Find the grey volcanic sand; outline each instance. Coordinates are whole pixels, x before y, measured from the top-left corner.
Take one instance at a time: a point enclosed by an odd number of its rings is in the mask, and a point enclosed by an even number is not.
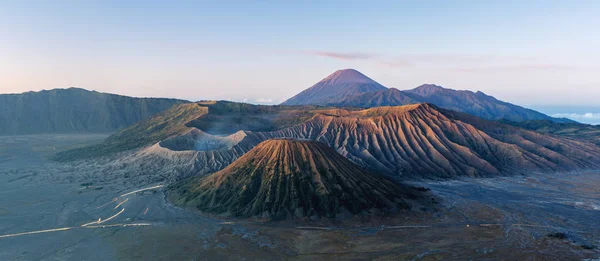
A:
[[[0,260],[279,260],[286,259],[309,260],[339,259],[430,260],[499,259],[528,260],[578,260],[600,257],[598,249],[583,249],[581,245],[600,246],[600,177],[599,173],[541,174],[501,178],[417,183],[430,189],[441,198],[439,212],[369,221],[351,220],[343,224],[328,222],[283,222],[266,224],[247,220],[223,220],[173,206],[167,202],[161,187],[130,194],[129,192],[170,182],[162,170],[133,168],[110,159],[67,164],[52,163],[46,159],[58,150],[98,141],[106,135],[38,135],[34,136],[0,136]],[[69,230],[32,234],[14,235],[20,233],[61,228]],[[548,238],[547,233],[564,232],[568,239]],[[97,221],[102,222],[111,216],[115,217],[100,224],[81,225]]]
[[[486,179],[478,179],[466,181],[451,181],[425,184],[448,202],[459,201],[474,201],[501,209],[507,216],[503,223],[508,231],[525,223],[547,228],[550,231],[558,231],[566,234],[578,243],[590,245],[600,245],[600,174],[596,172],[548,175],[534,174],[523,177],[517,177]]]

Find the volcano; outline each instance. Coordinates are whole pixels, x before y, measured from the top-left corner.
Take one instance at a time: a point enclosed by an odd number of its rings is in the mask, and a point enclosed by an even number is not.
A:
[[[339,103],[344,98],[371,92],[386,90],[387,88],[356,70],[352,69],[344,69],[335,72],[314,85],[282,103],[282,105],[323,105]]]
[[[323,143],[311,141],[284,139],[271,139],[261,143],[226,168],[207,177],[190,181],[176,188],[177,203],[196,207],[204,212],[224,213],[234,216],[250,217],[254,216],[271,220],[290,218],[312,218],[350,216],[358,214],[385,214],[411,208],[412,202],[420,198],[420,192],[416,189],[402,185],[381,176],[373,174],[354,164]]]

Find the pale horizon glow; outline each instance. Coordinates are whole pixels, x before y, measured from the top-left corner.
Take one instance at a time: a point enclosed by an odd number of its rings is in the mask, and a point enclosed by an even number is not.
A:
[[[384,85],[405,91],[427,82],[454,89],[482,91],[499,99],[527,107],[544,106],[596,106],[600,91],[600,51],[600,35],[596,32],[600,25],[600,1],[429,1],[425,2],[389,1],[368,4],[364,1],[283,3],[203,2],[171,3],[160,1],[97,2],[79,1],[7,1],[0,11],[0,93],[15,93],[73,87],[139,97],[166,97],[190,100],[228,100],[267,104],[279,103],[312,85],[337,69],[354,68]]]

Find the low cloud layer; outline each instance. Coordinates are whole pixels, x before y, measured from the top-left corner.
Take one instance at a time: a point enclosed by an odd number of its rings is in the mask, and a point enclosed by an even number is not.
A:
[[[273,104],[274,102],[274,100],[270,98],[260,98],[255,100],[255,103],[264,104]]]
[[[554,117],[563,118],[567,118],[578,121],[584,123],[592,124],[596,125],[600,125],[600,113],[556,113],[551,115]]]

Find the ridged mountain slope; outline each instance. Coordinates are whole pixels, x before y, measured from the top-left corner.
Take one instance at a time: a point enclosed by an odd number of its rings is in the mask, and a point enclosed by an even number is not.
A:
[[[489,176],[536,171],[552,172],[594,168],[600,168],[600,147],[590,143],[545,135],[485,120],[465,114],[440,109],[430,104],[421,104],[396,107],[381,107],[358,111],[337,112],[333,115],[321,114],[302,124],[273,132],[251,133],[264,139],[276,137],[292,137],[320,141],[327,144],[352,161],[362,166],[385,173],[410,178],[453,178],[463,176]]]
[[[588,142],[542,134],[479,118],[466,114],[442,109],[430,104],[424,104],[390,107],[380,107],[356,111],[340,109],[328,109],[305,111],[300,108],[283,112],[269,111],[271,122],[285,121],[286,125],[268,124],[267,130],[278,125],[282,127],[274,131],[262,131],[255,125],[244,124],[239,126],[249,126],[259,131],[239,130],[230,136],[214,136],[189,124],[197,119],[205,117],[211,108],[201,104],[192,104],[181,112],[172,111],[138,126],[116,134],[100,145],[57,154],[78,157],[90,152],[103,152],[107,149],[140,147],[156,143],[138,152],[136,157],[141,161],[165,164],[172,162],[185,162],[192,174],[206,174],[222,169],[263,141],[272,138],[296,138],[320,141],[328,145],[353,162],[376,172],[406,178],[448,179],[465,176],[495,176],[536,171],[553,172],[600,168],[600,147]],[[302,115],[314,115],[290,127],[285,127],[296,114],[300,111]],[[181,113],[197,107],[198,113]],[[254,122],[253,117],[242,117]],[[286,105],[277,109],[290,109]]]
[[[319,142],[282,139],[264,141],[226,168],[200,180],[193,180],[177,189],[179,203],[196,207],[203,211],[248,217],[255,216],[272,219],[315,217],[327,217],[332,218],[342,214],[381,213],[395,212],[399,209],[409,208],[408,201],[419,198],[415,189],[400,185],[380,176],[374,175],[355,165],[328,146]]]
[[[262,141],[272,138],[295,138],[319,141],[325,143],[353,162],[376,172],[409,179],[449,179],[466,176],[478,177],[504,175],[539,171],[552,172],[600,168],[600,148],[591,143],[542,134],[482,119],[462,113],[445,110],[429,104],[419,104],[406,106],[380,107],[357,111],[335,109],[314,111],[318,114],[303,123],[275,131],[263,132],[242,131],[226,137],[211,136],[198,130],[166,140],[140,153],[146,161],[168,162],[183,154],[193,161],[193,170],[199,174],[209,173],[222,169]]]

